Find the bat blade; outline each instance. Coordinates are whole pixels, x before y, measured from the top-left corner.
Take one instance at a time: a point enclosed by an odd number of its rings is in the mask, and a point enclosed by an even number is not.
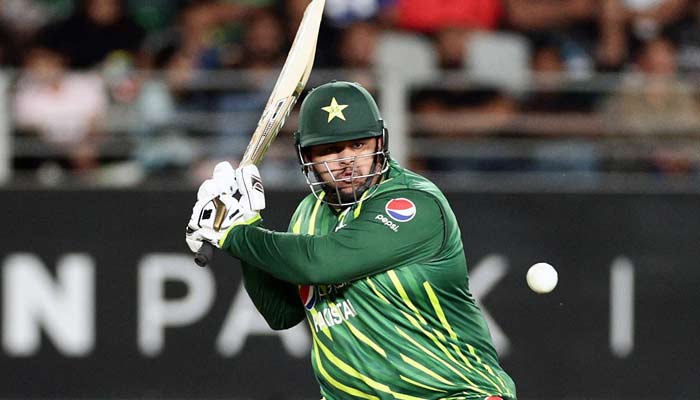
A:
[[[280,130],[302,92],[307,82],[314,63],[317,42],[320,24],[326,0],[313,0],[307,7],[284,65],[272,91],[265,108],[242,159],[241,165],[254,164],[259,164]]]
[[[242,166],[253,164],[259,164],[272,143],[276,137],[305,87],[313,67],[320,25],[325,4],[325,0],[312,0],[305,10],[304,16],[300,24],[284,65],[272,91],[265,108],[239,165]],[[205,242],[195,257],[195,263],[204,268],[211,260],[214,253],[214,246]],[[217,216],[222,210],[217,209]]]

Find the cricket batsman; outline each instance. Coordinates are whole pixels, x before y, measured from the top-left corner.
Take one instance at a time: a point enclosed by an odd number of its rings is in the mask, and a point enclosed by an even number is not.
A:
[[[388,154],[388,134],[373,97],[357,83],[330,82],[311,91],[302,104],[298,130],[295,134],[296,151],[312,193],[302,200],[290,221],[289,232],[276,232],[260,228],[258,210],[264,208],[264,193],[255,165],[233,170],[228,164],[216,166],[214,177],[202,184],[185,237],[193,253],[207,241],[242,261],[244,284],[255,305],[273,329],[288,329],[306,318],[313,339],[311,361],[324,400],[367,399],[443,399],[516,400],[515,383],[500,366],[487,325],[468,287],[468,271],[457,220],[442,192],[430,181],[398,165]],[[215,196],[227,208],[220,231],[213,229]]]

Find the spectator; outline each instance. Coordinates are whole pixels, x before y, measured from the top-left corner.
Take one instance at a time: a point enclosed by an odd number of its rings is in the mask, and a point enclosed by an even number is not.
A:
[[[228,41],[219,34],[220,25],[217,1],[198,1],[185,6],[178,15],[176,24],[168,29],[148,36],[144,43],[145,64],[150,67],[157,66],[166,67],[166,77],[170,86],[176,93],[180,93],[196,79],[198,71],[223,68],[232,59],[242,59],[242,56],[232,57],[227,52]]]
[[[243,43],[244,48],[242,61],[239,67],[247,69],[248,76],[255,79],[248,79],[248,84],[245,89],[227,92],[220,96],[216,108],[230,116],[222,119],[219,129],[219,143],[209,155],[220,157],[227,156],[241,157],[269,96],[270,92],[275,81],[276,71],[284,62],[286,53],[285,30],[284,24],[280,16],[268,9],[259,9],[251,14],[246,20],[246,28]]]
[[[599,70],[608,70],[617,71],[624,67],[629,57],[629,49],[634,47],[633,37],[643,41],[654,38],[669,24],[679,20],[687,8],[687,0],[554,0],[550,1],[528,0],[506,0],[507,20],[509,26],[535,36],[545,34],[556,34],[562,45],[563,55],[569,71],[584,76],[590,75],[595,65]]]
[[[340,59],[344,68],[369,68],[373,66],[375,62],[375,55],[378,38],[380,31],[378,27],[375,23],[366,21],[356,22],[346,28],[343,32],[338,49]]]
[[[224,44],[217,36],[218,23],[213,1],[199,1],[184,6],[178,13],[175,24],[164,30],[152,32],[144,41],[143,52],[145,66],[163,74],[144,74],[143,83],[136,103],[142,124],[134,133],[134,139],[137,145],[135,154],[138,160],[150,175],[176,170],[187,170],[200,155],[201,151],[193,139],[209,134],[213,128],[209,125],[190,121],[191,112],[209,112],[216,109],[218,91],[196,88],[198,81],[208,78],[202,71],[221,67]]]
[[[372,70],[376,62],[376,56],[377,48],[380,32],[380,28],[376,23],[368,21],[362,21],[353,23],[343,31],[337,48],[338,58],[341,62],[341,67],[348,70],[348,74],[344,79],[359,83],[366,88],[371,88],[376,87]]]
[[[63,53],[68,60],[70,67],[79,69],[92,68],[103,62],[110,54],[119,51],[135,57],[140,47],[143,36],[143,29],[130,18],[125,7],[125,0],[81,0],[77,6],[77,10],[67,19],[48,26],[45,35],[53,40],[52,46]]]
[[[522,167],[522,160],[506,160],[491,149],[485,153],[479,152],[483,147],[472,146],[468,152],[459,151],[459,147],[452,144],[452,140],[473,140],[482,136],[494,137],[507,135],[512,136],[512,124],[517,114],[517,104],[514,99],[494,88],[487,86],[479,87],[473,86],[466,90],[421,90],[414,93],[411,108],[417,136],[432,137],[437,140],[438,145],[434,147],[424,147],[417,149],[421,158],[412,161],[416,167],[440,172],[457,171],[510,170]]]
[[[599,127],[592,112],[595,95],[583,87],[586,83],[577,81],[573,83],[566,77],[564,60],[556,42],[543,42],[536,46],[531,63],[531,69],[534,73],[534,86],[521,105],[520,114],[535,131],[527,132],[532,137],[538,136],[551,138],[551,133],[556,133],[557,137],[552,140],[540,141],[532,146],[531,155],[532,160],[531,169],[537,171],[552,172],[561,171],[594,172],[599,168],[599,156],[593,143],[577,136],[583,131],[587,136],[597,134]],[[568,120],[576,123],[563,124]]]
[[[610,128],[613,132],[634,135],[680,135],[697,132],[700,127],[700,108],[690,87],[679,79],[676,49],[672,42],[665,38],[657,38],[647,43],[641,50],[634,65],[635,71],[622,84],[618,91],[605,105],[605,112],[608,118]],[[651,157],[652,165],[645,167],[667,172],[679,172],[679,169],[690,168],[693,164],[684,149],[669,150],[663,146],[653,146]]]
[[[178,110],[184,111],[210,111],[216,108],[216,95],[219,91],[201,90],[193,90],[200,79],[207,79],[203,71],[222,68],[227,60],[233,58],[228,55],[227,41],[218,34],[219,24],[216,7],[217,3],[213,1],[200,1],[189,4],[180,10],[175,25],[163,31],[155,32],[147,37],[144,42],[144,64],[149,68],[156,68],[164,72],[163,78]]]
[[[689,0],[601,0],[599,19],[600,41],[598,48],[598,58],[601,66],[606,68],[623,66],[628,57],[628,49],[633,49],[643,43],[658,37],[670,26],[680,20],[688,11]]]
[[[193,163],[188,157],[178,157],[192,165],[195,175],[200,168],[206,169],[210,159],[226,158],[232,161],[241,156],[258,120],[274,83],[275,69],[281,67],[288,49],[286,39],[284,21],[272,9],[263,7],[242,8],[216,1],[199,1],[182,8],[176,27],[148,38],[146,47],[150,66],[165,70],[165,81],[173,98],[167,100],[164,89],[150,82],[148,90],[160,99],[157,103],[174,105],[184,122],[188,116],[195,116],[202,112],[215,112],[218,118],[208,119],[205,123],[189,124],[187,135],[207,141],[198,155],[202,159]],[[245,69],[245,75],[235,75],[240,86],[222,91],[212,79],[218,79],[208,71],[229,67]],[[231,22],[238,19],[244,34],[239,44],[221,33],[223,22]],[[161,159],[156,164],[164,164]]]
[[[524,97],[521,107],[521,111],[529,113],[545,113],[564,112],[585,113],[593,111],[597,95],[590,90],[585,89],[586,82],[580,82],[572,83],[567,74],[566,64],[560,44],[555,38],[535,43],[532,59],[530,65],[534,80],[532,90]]]
[[[46,153],[53,156],[66,167],[79,171],[86,171],[96,167],[100,156],[99,149],[103,118],[107,107],[107,98],[102,80],[94,74],[80,73],[67,73],[67,59],[53,48],[38,46],[31,49],[26,56],[24,71],[17,85],[14,101],[14,114],[17,127],[27,132],[36,134],[45,148]]]
[[[442,29],[455,27],[466,29],[490,30],[495,29],[499,26],[503,12],[500,0],[444,0],[437,2],[430,0],[396,0],[391,13],[395,24],[398,28],[427,33],[433,33]]]
[[[625,80],[617,92],[605,106],[611,121],[616,121],[614,126],[624,132],[638,134],[678,133],[697,126],[700,110],[690,88],[679,80],[676,49],[672,42],[665,38],[659,38],[651,41],[642,47],[635,64],[633,73]]]
[[[598,38],[597,20],[599,12],[599,0],[553,0],[549,1],[531,0],[505,0],[505,25],[513,29],[521,31],[531,38],[536,42],[543,40],[543,37],[554,37],[559,44],[559,49],[567,72],[582,77],[589,76],[595,69]]]
[[[446,27],[439,30],[435,36],[435,47],[437,51],[439,66],[443,69],[449,70],[452,69],[462,69],[465,57],[465,49],[468,36],[469,37],[470,31],[464,28],[456,27]]]
[[[437,2],[426,0],[396,0],[386,13],[392,25],[397,28],[432,35],[438,57],[439,66],[444,69],[459,69],[464,66],[466,42],[470,34],[475,31],[494,30],[499,27],[503,11],[500,0],[449,0]]]
[[[245,25],[244,50],[244,57],[242,61],[241,66],[255,70],[261,69],[266,70],[274,67],[281,66],[284,62],[286,54],[287,42],[285,36],[285,24],[281,17],[269,9],[260,9],[251,14],[248,18]]]

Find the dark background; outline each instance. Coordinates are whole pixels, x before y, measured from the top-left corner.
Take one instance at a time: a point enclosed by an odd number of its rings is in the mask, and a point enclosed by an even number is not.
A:
[[[481,301],[512,343],[502,362],[515,379],[520,399],[700,399],[699,293],[700,279],[700,195],[668,194],[509,194],[447,193],[462,228],[468,262],[473,266],[488,255],[501,255],[507,260],[508,274]],[[308,359],[289,356],[275,336],[249,337],[242,352],[231,358],[218,355],[214,344],[241,280],[235,259],[219,254],[211,268],[216,278],[216,301],[205,318],[190,326],[167,329],[164,350],[154,358],[141,354],[137,341],[137,267],[143,256],[154,253],[188,254],[183,238],[184,229],[195,195],[189,191],[19,191],[0,191],[4,231],[0,245],[0,260],[19,252],[36,253],[52,272],[59,257],[67,253],[88,253],[96,262],[96,345],[86,358],[61,355],[46,336],[38,353],[27,357],[10,357],[4,349],[0,356],[0,397],[13,399],[36,398],[158,398],[315,399],[319,397]],[[635,303],[634,349],[625,359],[615,356],[609,348],[609,319],[610,265],[620,255],[629,258],[635,270]],[[268,227],[284,229],[295,205],[306,193],[270,191],[264,216]],[[548,261],[558,269],[560,281],[554,293],[538,296],[527,288],[524,277],[528,267],[538,261]],[[183,292],[176,284],[172,293]]]

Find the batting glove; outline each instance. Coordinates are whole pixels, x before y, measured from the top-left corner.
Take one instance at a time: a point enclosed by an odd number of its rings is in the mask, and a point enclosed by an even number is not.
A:
[[[265,198],[264,189],[258,168],[254,165],[246,165],[235,170],[235,180],[237,188],[241,195],[240,202],[244,208],[254,211],[259,211],[265,209]]]
[[[264,190],[257,167],[253,165],[242,167],[234,171],[229,162],[223,162],[216,165],[212,179],[206,180],[200,187],[198,191],[198,202],[194,205],[191,217],[186,230],[186,241],[191,251],[195,253],[199,251],[204,240],[219,248],[224,242],[227,234],[235,226],[252,224],[262,219],[257,211],[264,209],[265,205]],[[235,197],[240,195],[240,201]]]
[[[200,200],[194,205],[191,217],[186,230],[186,241],[191,251],[195,253],[200,249],[204,241],[208,242],[218,248],[224,243],[226,236],[233,227],[240,225],[249,225],[261,220],[260,214],[256,211],[247,210],[241,206],[238,200],[232,195],[221,195],[211,200]],[[221,215],[218,219],[216,215]]]

